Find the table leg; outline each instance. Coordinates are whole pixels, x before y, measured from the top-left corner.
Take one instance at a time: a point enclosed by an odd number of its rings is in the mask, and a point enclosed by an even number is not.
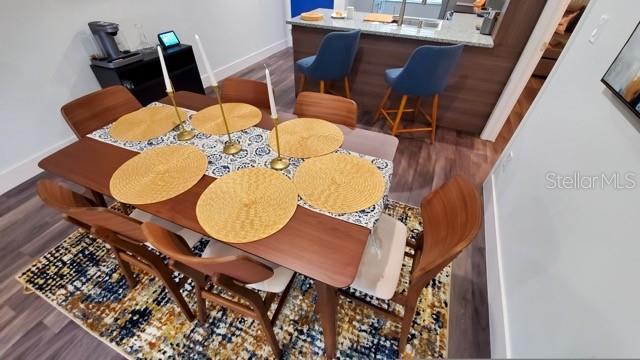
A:
[[[337,289],[319,281],[315,281],[316,288],[318,295],[317,304],[319,311],[324,336],[325,346],[325,351],[327,358],[332,359],[336,357],[336,318],[338,301],[337,300]]]
[[[90,190],[94,199],[99,207],[107,207],[106,201],[103,195],[100,193],[93,190]]]

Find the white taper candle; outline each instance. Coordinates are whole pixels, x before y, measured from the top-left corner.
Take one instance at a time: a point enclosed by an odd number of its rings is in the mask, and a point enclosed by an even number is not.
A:
[[[171,83],[166,66],[164,59],[162,50],[160,46],[157,46],[158,55],[160,60],[162,71],[166,89],[167,92],[173,92],[172,84]]]
[[[212,86],[218,86],[217,81],[214,75],[207,57],[198,34],[195,34],[195,38],[204,63],[207,74]]]
[[[277,111],[275,103],[273,88],[272,86],[270,74],[268,69],[265,64],[266,83],[267,81],[268,92],[270,105],[271,115],[272,118],[277,118]]]

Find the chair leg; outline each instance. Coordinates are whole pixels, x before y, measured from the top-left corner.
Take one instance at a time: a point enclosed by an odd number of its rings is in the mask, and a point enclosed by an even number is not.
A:
[[[280,358],[281,352],[279,344],[274,332],[273,329],[272,323],[268,316],[267,310],[263,304],[252,303],[253,306],[257,314],[257,318],[261,324],[267,336],[268,341],[276,358]]]
[[[283,307],[288,297],[290,290],[295,279],[295,274],[291,279],[287,285],[285,289],[281,294],[277,305],[275,310],[271,318],[271,322],[274,327],[276,323]]]
[[[204,298],[202,293],[204,289],[202,285],[197,283],[196,287],[196,291],[197,309],[198,315],[197,313],[199,323],[204,326],[206,323],[207,318],[206,309],[206,302]]]
[[[127,282],[130,289],[134,289],[137,285],[137,281],[134,276],[130,265],[119,256],[118,251],[113,248],[112,247],[112,251],[118,262],[120,271],[122,272]]]
[[[403,95],[401,99],[399,108],[393,126],[392,131],[392,135],[396,135],[399,125],[400,121],[401,121],[404,110],[408,97],[407,95]]]
[[[320,80],[320,93],[324,94],[325,92],[325,84],[324,80]]]
[[[398,347],[400,358],[405,350],[407,344],[409,331],[411,330],[412,325],[415,314],[417,303],[419,295],[414,300],[411,296],[408,300],[405,305],[401,328],[401,332],[399,342],[399,349]]]
[[[431,121],[432,132],[431,130],[431,144],[435,143],[436,129],[436,122],[438,109],[439,95],[437,94],[433,96],[432,106]]]
[[[107,207],[106,201],[103,195],[103,194],[100,193],[93,190],[90,190],[91,193],[97,205],[101,207]]]
[[[378,119],[382,112],[390,96],[391,92],[391,89],[392,88],[388,87],[379,106],[375,117],[374,120],[375,121]]]
[[[302,73],[299,86],[298,91],[297,90],[296,97],[300,92],[304,91],[305,79],[305,75],[303,74]]]
[[[162,272],[156,270],[156,274],[163,282],[167,290],[178,305],[187,319],[191,322],[195,319],[194,315],[186,301],[180,292],[180,290],[169,274]]]
[[[351,98],[350,90],[349,86],[349,82],[348,77],[345,76],[344,81],[344,85],[346,98]]]

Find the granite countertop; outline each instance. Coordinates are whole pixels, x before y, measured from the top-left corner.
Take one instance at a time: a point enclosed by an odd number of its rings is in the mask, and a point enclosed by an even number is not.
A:
[[[475,26],[481,24],[482,19],[474,14],[455,13],[451,21],[443,21],[440,29],[424,27],[420,28],[410,25],[399,27],[395,24],[386,24],[362,21],[368,13],[364,12],[356,12],[353,19],[335,19],[331,18],[332,9],[324,9],[313,10],[324,14],[323,20],[317,21],[302,21],[299,16],[287,21],[290,25],[336,30],[351,30],[360,29],[362,33],[393,37],[415,39],[436,42],[440,42],[490,48],[494,46],[493,38],[489,35],[481,35]]]

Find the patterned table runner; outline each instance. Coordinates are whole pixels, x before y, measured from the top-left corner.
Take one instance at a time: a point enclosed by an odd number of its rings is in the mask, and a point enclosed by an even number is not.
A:
[[[130,150],[140,152],[150,148],[161,146],[179,144],[190,144],[199,148],[208,156],[208,165],[205,174],[218,178],[231,172],[248,167],[270,167],[269,163],[277,155],[268,144],[269,131],[260,128],[254,127],[231,134],[232,138],[242,144],[242,151],[235,155],[227,155],[222,152],[226,136],[218,136],[199,133],[191,140],[184,142],[179,142],[175,137],[176,133],[175,129],[160,137],[145,141],[122,141],[112,138],[109,131],[111,124],[87,135],[91,138]],[[374,205],[358,212],[339,214],[327,212],[313,207],[299,197],[297,201],[299,205],[317,212],[345,221],[372,229],[382,213],[386,202],[393,170],[393,162],[346,150],[341,148],[335,152],[358,156],[369,161],[380,170],[385,181],[384,197]],[[297,158],[289,158],[290,166],[282,172],[291,179],[304,160]],[[186,128],[191,128],[191,118],[196,112],[186,109],[189,118],[185,121]],[[168,106],[160,103],[154,102],[147,106]]]

